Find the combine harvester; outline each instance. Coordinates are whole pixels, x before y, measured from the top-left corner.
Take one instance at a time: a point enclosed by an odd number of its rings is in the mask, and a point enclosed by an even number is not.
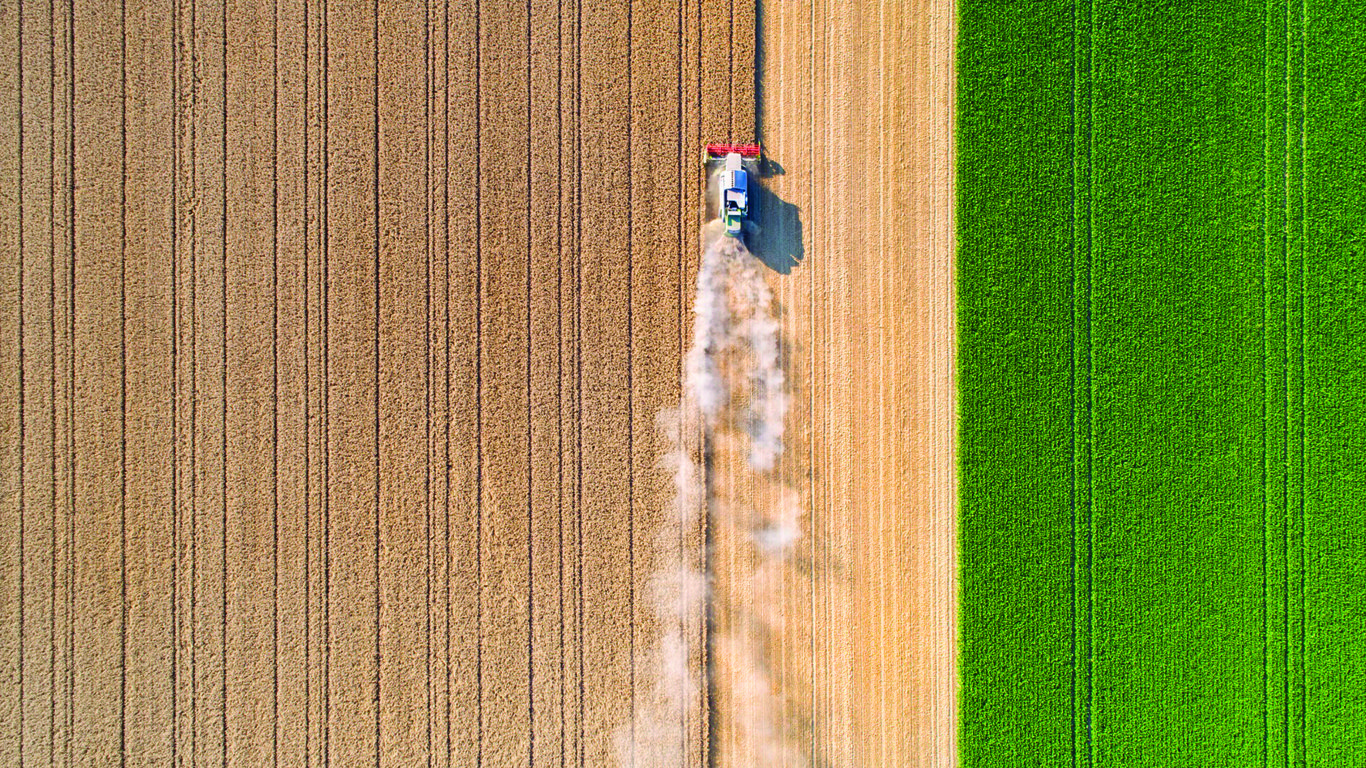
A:
[[[757,144],[708,144],[706,148],[707,160],[709,169],[714,161],[721,160],[723,164],[708,185],[714,184],[713,203],[716,207],[716,216],[723,221],[725,234],[729,237],[740,238],[749,214],[748,173],[761,155],[761,146]]]

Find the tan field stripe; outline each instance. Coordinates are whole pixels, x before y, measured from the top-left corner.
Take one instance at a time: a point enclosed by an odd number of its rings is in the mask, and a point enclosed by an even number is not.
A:
[[[378,274],[377,169],[378,161],[376,9],[367,2],[327,6],[327,160],[328,422],[328,453],[329,673],[327,747],[332,764],[370,762],[378,754],[379,720],[378,455]]]
[[[302,26],[303,73],[299,85],[303,91],[303,166],[301,170],[304,262],[304,305],[302,310],[306,431],[304,456],[307,463],[304,504],[305,540],[304,587],[306,597],[303,652],[306,665],[304,742],[309,767],[327,764],[329,667],[327,598],[330,573],[327,544],[329,513],[327,482],[327,325],[326,321],[327,233],[327,124],[325,22],[320,3],[304,0]]]
[[[52,55],[52,8],[35,2],[22,7],[22,46],[21,113],[23,137],[21,206],[23,287],[19,302],[22,354],[22,439],[19,443],[23,473],[19,486],[22,527],[20,579],[23,616],[21,644],[21,751],[24,760],[37,763],[53,756],[52,716],[55,704],[55,542],[54,507],[57,478],[55,468],[55,356],[53,228],[53,183],[56,157],[51,126],[53,88]]]
[[[560,384],[562,379],[560,270],[561,262],[561,152],[559,86],[563,62],[557,0],[537,0],[528,4],[527,34],[529,48],[526,141],[524,148],[529,169],[525,207],[528,258],[525,277],[529,306],[527,318],[527,375],[529,516],[527,523],[528,556],[526,575],[528,581],[530,702],[528,707],[532,733],[528,762],[533,766],[559,765],[566,748],[564,647],[564,629],[561,548],[563,538],[561,397]]]
[[[0,412],[0,474],[6,493],[0,499],[0,535],[5,543],[4,556],[0,560],[0,621],[4,621],[0,636],[0,681],[6,690],[0,702],[0,727],[5,735],[0,743],[0,757],[11,763],[19,761],[23,739],[23,649],[24,479],[23,456],[24,445],[23,306],[24,271],[23,244],[23,152],[22,23],[10,22],[0,34],[0,61],[3,67],[3,109],[0,139],[3,143],[4,160],[0,167],[0,187],[4,192],[5,203],[0,232],[0,262],[3,266],[3,287],[0,291],[0,358],[3,362],[3,408]],[[7,2],[4,7],[6,20],[18,18],[18,3]]]
[[[307,165],[305,4],[295,0],[275,7],[272,22],[273,79],[269,96],[272,106],[272,204],[275,209],[272,243],[273,447],[274,482],[272,504],[276,512],[271,532],[273,556],[273,622],[271,642],[275,661],[272,673],[273,755],[278,764],[306,765],[312,744],[310,729],[310,665],[314,657],[310,644],[309,599],[313,587],[309,549],[313,504],[310,492],[309,348],[311,323],[308,304],[311,244],[307,219],[309,190],[304,172]]]
[[[448,84],[445,7],[429,1],[425,7],[425,149],[424,189],[426,224],[425,257],[428,294],[425,300],[428,322],[425,355],[427,379],[427,491],[426,630],[425,645],[427,726],[426,743],[431,765],[447,766],[450,738],[450,655],[449,592],[450,552],[448,442],[450,420],[449,395],[450,367],[447,353],[450,322],[448,241],[445,222],[450,208],[445,177],[448,169],[446,98]]]
[[[386,765],[415,765],[427,756],[429,699],[427,659],[428,544],[431,538],[427,508],[430,481],[425,446],[429,430],[428,299],[431,293],[427,260],[426,163],[426,13],[415,4],[379,3],[378,100],[378,217],[378,302],[379,556],[379,754]]]
[[[694,175],[686,157],[681,163],[678,130],[680,105],[680,10],[678,0],[636,2],[632,9],[630,70],[629,183],[630,207],[631,385],[632,569],[633,623],[631,640],[636,719],[643,722],[643,713],[659,713],[676,721],[668,735],[674,744],[683,741],[687,711],[667,710],[667,692],[654,682],[660,671],[659,643],[670,617],[661,598],[654,595],[656,576],[663,569],[674,569],[681,553],[676,532],[670,541],[661,541],[660,531],[675,531],[672,477],[659,466],[658,456],[669,447],[656,426],[657,413],[677,404],[680,391],[678,362],[683,354],[677,325],[683,313],[679,252],[679,214],[676,201],[668,194]],[[665,736],[638,730],[630,734],[637,744],[627,753],[644,763],[649,749]],[[701,749],[684,751],[688,761],[700,760]]]
[[[529,646],[531,634],[528,585],[530,495],[528,337],[530,305],[528,291],[528,148],[529,144],[527,47],[529,26],[525,4],[481,11],[479,89],[481,133],[479,193],[480,301],[480,454],[482,467],[480,530],[480,653],[482,726],[479,739],[483,755],[517,756],[517,762],[529,761],[532,737]]]
[[[100,762],[117,761],[123,746],[124,597],[123,546],[124,477],[123,456],[124,421],[123,294],[124,98],[121,12],[113,19],[106,9],[78,3],[75,10],[77,89],[75,121],[76,149],[75,296],[76,398],[75,437],[76,443],[75,512],[74,633],[78,641],[74,659],[73,753]]]
[[[130,2],[125,10],[125,128],[128,137],[159,137],[160,141],[130,140],[125,145],[124,238],[123,262],[124,406],[124,530],[123,747],[126,761],[169,762],[171,754],[173,690],[165,684],[171,661],[173,552],[169,546],[174,522],[172,462],[173,458],[172,267],[172,131],[173,99],[170,7],[160,3]]]
[[[72,123],[74,108],[72,6],[51,6],[52,59],[48,67],[51,80],[50,115],[52,174],[50,250],[53,353],[52,382],[52,458],[53,486],[52,509],[53,546],[52,662],[51,741],[48,758],[51,763],[69,763],[73,714],[74,650],[73,607],[74,529],[74,307],[74,192],[73,188],[74,142]]]
[[[443,11],[446,47],[442,67],[448,79],[442,112],[447,127],[443,162],[448,216],[446,221],[448,329],[445,341],[448,371],[446,405],[449,422],[445,458],[448,465],[446,533],[447,561],[446,619],[449,629],[447,732],[450,766],[475,765],[482,756],[481,741],[484,710],[482,697],[481,588],[480,483],[486,470],[480,453],[482,412],[480,352],[483,340],[480,273],[483,254],[479,243],[481,190],[478,174],[487,167],[480,155],[483,139],[479,118],[480,96],[479,73],[481,58],[478,40],[483,15],[476,3],[453,3]]]
[[[631,455],[631,313],[629,232],[631,211],[622,201],[629,192],[629,69],[629,3],[624,0],[583,0],[580,8],[579,173],[580,214],[579,271],[580,447],[580,534],[582,602],[581,641],[584,707],[582,765],[613,765],[612,738],[617,728],[631,720],[634,709],[633,666],[634,599],[631,554],[633,526]]]
[[[194,585],[188,600],[192,625],[192,761],[199,764],[225,760],[227,746],[226,585],[226,448],[227,361],[226,270],[227,252],[226,5],[210,0],[195,0],[193,29],[194,101],[192,140],[194,151],[194,200],[192,282],[194,380],[192,386],[193,460],[194,506],[191,525],[191,571]]]
[[[275,761],[275,536],[277,516],[276,380],[275,295],[278,236],[275,197],[274,13],[272,3],[227,1],[226,158],[226,256],[225,295],[226,327],[226,454],[225,573],[226,759],[232,763],[266,764]]]

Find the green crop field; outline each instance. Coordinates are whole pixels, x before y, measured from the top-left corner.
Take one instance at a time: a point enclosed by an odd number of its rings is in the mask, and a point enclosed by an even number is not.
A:
[[[1366,7],[1349,2],[1018,2],[963,0],[959,19],[958,124],[961,549],[961,757],[963,766],[1366,766],[1366,242]]]

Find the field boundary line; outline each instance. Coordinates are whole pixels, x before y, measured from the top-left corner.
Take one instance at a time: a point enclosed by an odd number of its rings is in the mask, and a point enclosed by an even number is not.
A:
[[[1070,586],[1071,590],[1071,646],[1072,666],[1070,683],[1072,704],[1071,720],[1072,766],[1076,768],[1078,761],[1078,732],[1077,723],[1079,715],[1078,688],[1078,673],[1079,667],[1077,629],[1078,580],[1076,474],[1077,451],[1076,347],[1077,343],[1075,322],[1076,306],[1076,284],[1077,240],[1076,236],[1077,182],[1076,140],[1077,128],[1078,53],[1077,26],[1078,2],[1074,0],[1072,10],[1072,95],[1071,113],[1073,174],[1071,196],[1071,208],[1072,224],[1070,233],[1072,242],[1071,267],[1072,290],[1069,305],[1070,343],[1069,347],[1070,433],[1071,471],[1069,497],[1071,520]]]
[[[1269,585],[1269,447],[1268,443],[1269,357],[1269,300],[1268,296],[1270,236],[1269,227],[1269,132],[1270,110],[1269,81],[1269,26],[1270,0],[1264,4],[1262,54],[1263,138],[1261,178],[1262,212],[1261,304],[1262,316],[1261,330],[1262,342],[1260,415],[1262,423],[1261,446],[1261,491],[1262,523],[1261,527],[1262,561],[1262,691],[1263,695],[1262,718],[1263,734],[1262,767],[1267,768],[1269,763],[1270,648]]]
[[[1095,765],[1093,724],[1094,720],[1094,623],[1095,601],[1094,576],[1094,519],[1095,501],[1093,459],[1095,440],[1095,405],[1094,376],[1095,370],[1093,336],[1094,204],[1095,57],[1095,0],[1090,0],[1088,15],[1089,28],[1087,44],[1087,173],[1086,286],[1087,422],[1086,463],[1087,495],[1086,512],[1087,534],[1087,652],[1086,740],[1088,764]]]
[[[1291,403],[1290,370],[1291,353],[1290,310],[1291,197],[1290,193],[1291,165],[1291,72],[1290,49],[1291,43],[1290,0],[1285,0],[1284,20],[1285,24],[1285,94],[1283,139],[1284,145],[1284,167],[1282,176],[1284,187],[1283,212],[1286,230],[1281,235],[1284,271],[1281,275],[1281,333],[1284,337],[1280,344],[1285,354],[1285,369],[1283,373],[1285,416],[1281,424],[1281,439],[1285,440],[1281,448],[1281,470],[1285,474],[1281,483],[1281,548],[1285,561],[1285,583],[1280,595],[1285,631],[1284,647],[1281,656],[1284,666],[1280,681],[1284,691],[1283,707],[1285,720],[1285,768],[1290,768],[1294,756],[1291,752],[1291,695],[1290,676],[1292,651],[1290,617],[1290,547],[1291,543],[1290,520],[1291,493],[1290,482],[1290,457],[1291,420],[1295,405]]]
[[[1306,435],[1307,404],[1305,398],[1307,375],[1307,245],[1308,241],[1307,156],[1307,101],[1308,87],[1307,64],[1308,0],[1301,0],[1300,41],[1301,73],[1300,148],[1301,165],[1300,188],[1301,236],[1300,241],[1300,405],[1300,556],[1300,653],[1301,657],[1300,756],[1308,765],[1307,738],[1308,661],[1307,644],[1307,551],[1309,543],[1306,504],[1307,490],[1305,483],[1307,472]]]

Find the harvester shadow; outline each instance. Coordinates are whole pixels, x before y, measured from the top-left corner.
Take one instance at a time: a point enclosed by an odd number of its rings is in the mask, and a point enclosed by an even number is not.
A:
[[[765,265],[776,272],[786,275],[791,273],[795,267],[799,266],[805,255],[800,210],[795,204],[783,200],[765,185],[757,184],[751,187],[751,207],[755,229],[747,238],[747,244],[751,252]]]
[[[760,261],[778,273],[788,275],[804,258],[803,235],[799,209],[796,205],[782,200],[764,184],[751,186],[752,219],[756,225],[756,231],[747,236],[747,245]],[[754,102],[755,139],[762,143],[765,137],[764,124],[765,109],[764,76],[767,65],[767,55],[763,43],[767,0],[758,0],[755,9],[755,64],[753,88]],[[765,154],[760,159],[757,174],[761,179],[784,175],[787,170],[770,155]]]

